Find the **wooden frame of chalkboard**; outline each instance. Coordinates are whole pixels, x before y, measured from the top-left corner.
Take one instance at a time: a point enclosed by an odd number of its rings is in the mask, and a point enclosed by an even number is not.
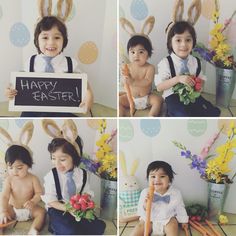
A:
[[[9,111],[30,111],[53,112],[64,112],[81,113],[85,113],[85,107],[80,108],[79,106],[81,102],[85,96],[87,89],[87,74],[81,73],[46,73],[24,72],[11,72],[11,82],[14,87],[18,92],[14,99],[10,100],[9,105]]]

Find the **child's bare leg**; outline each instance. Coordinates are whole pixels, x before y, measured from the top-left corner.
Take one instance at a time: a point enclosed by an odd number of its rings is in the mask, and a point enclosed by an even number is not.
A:
[[[154,94],[150,94],[149,97],[149,103],[151,106],[151,108],[148,115],[154,117],[159,115],[160,113],[163,101],[163,98]]]
[[[145,222],[142,220],[140,220],[137,225],[136,225],[134,229],[131,233],[131,236],[143,236],[144,234],[145,226]]]
[[[39,233],[39,232],[42,228],[44,223],[45,217],[45,213],[46,213],[45,209],[39,206],[35,206],[32,210],[32,214],[33,222],[30,229],[28,234],[33,235],[35,235]]]
[[[128,99],[126,94],[122,94],[124,95],[120,95],[119,98],[119,115],[120,117],[127,116],[127,112],[129,111],[129,107],[130,107]]]
[[[165,226],[165,230],[166,236],[178,236],[178,223],[176,219],[177,218],[172,217],[174,218],[171,218],[167,225]]]

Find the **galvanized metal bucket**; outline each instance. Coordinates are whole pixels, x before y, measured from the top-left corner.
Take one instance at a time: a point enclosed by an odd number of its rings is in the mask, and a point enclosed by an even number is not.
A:
[[[234,90],[235,84],[235,71],[232,69],[225,69],[217,67],[216,68],[216,104],[219,105],[226,107],[229,107],[232,95]]]
[[[101,179],[101,196],[100,207],[101,205],[100,217],[104,219],[111,220],[117,217],[115,215],[117,207],[117,181],[112,181],[104,179]]]
[[[209,182],[208,185],[208,215],[210,219],[211,220],[217,222],[218,222],[218,218],[221,213],[222,213],[226,197],[227,197],[228,189],[229,189],[229,185],[223,184],[218,184]]]

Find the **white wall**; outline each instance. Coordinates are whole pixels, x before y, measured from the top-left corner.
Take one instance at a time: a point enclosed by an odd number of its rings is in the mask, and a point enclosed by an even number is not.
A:
[[[171,20],[173,7],[175,0],[168,0],[164,1],[160,0],[144,0],[140,1],[136,0],[119,0],[120,10],[120,17],[125,17],[135,26],[136,32],[140,32],[142,26],[148,16],[154,16],[156,20],[154,27],[152,31],[149,35],[153,45],[154,52],[149,62],[156,66],[162,58],[166,57],[168,53],[167,51],[165,30],[167,26]],[[203,11],[198,21],[195,26],[195,28],[197,35],[197,41],[205,44],[206,45],[208,44],[209,36],[209,32],[212,26],[210,19],[206,17],[205,12],[209,12],[214,3],[214,0],[202,0],[202,7]],[[224,24],[224,20],[230,17],[234,10],[236,10],[236,1],[232,0],[222,1],[224,0],[219,0],[220,8],[220,22]],[[208,80],[205,85],[204,90],[209,93],[215,94],[215,70],[211,68],[210,64],[205,65],[205,62],[202,62],[202,66],[203,70],[206,74]],[[120,31],[120,44],[126,53],[126,47],[129,37],[129,36],[120,25],[119,33]],[[187,19],[187,10],[193,0],[184,0],[184,19]],[[236,33],[236,18],[233,20],[232,31],[235,36]],[[231,45],[234,53],[236,49],[236,44],[234,43]],[[236,91],[234,91],[233,97],[236,98]],[[121,62],[123,57],[120,57]],[[136,14],[133,13],[134,10]]]
[[[193,154],[200,154],[201,149],[205,144],[218,130],[218,119],[200,119],[196,120],[180,119],[163,119],[159,120],[149,119],[134,119],[124,123],[124,120],[120,120],[119,150],[123,152],[126,158],[128,171],[130,171],[131,166],[134,159],[139,159],[139,166],[136,173],[137,178],[141,188],[147,187],[146,174],[146,170],[149,163],[155,160],[163,160],[169,163],[177,174],[174,180],[174,185],[178,187],[181,191],[186,204],[193,203],[199,203],[207,205],[207,183],[201,179],[197,171],[189,168],[190,161],[180,156],[180,150],[171,142],[175,140],[180,142],[192,151]],[[225,211],[233,213],[236,213],[236,205],[233,204],[236,192],[236,184],[234,183],[230,185],[230,189],[225,206]],[[215,148],[221,144],[226,140],[226,135],[222,133],[218,140],[212,148],[210,153],[215,153]],[[232,169],[231,176],[236,172],[236,158],[235,155],[230,165]],[[122,171],[120,169],[120,175],[122,175]]]
[[[29,146],[33,152],[33,158],[34,164],[32,168],[32,172],[39,177],[39,178],[43,185],[43,177],[51,170],[52,166],[49,153],[47,150],[48,143],[52,140],[42,129],[41,120],[37,119],[33,120],[34,127],[34,131],[33,136],[29,144]],[[98,138],[98,131],[90,126],[87,122],[87,119],[78,119],[74,120],[77,126],[78,132],[84,143],[84,152],[92,156],[94,155],[95,147],[95,143]],[[22,125],[28,120],[20,119],[0,119],[0,127],[6,129],[13,139],[13,140],[17,140],[19,136],[21,129]],[[92,174],[90,176],[90,182],[91,188],[95,194],[95,200],[99,205],[100,197],[100,178]],[[2,163],[4,163],[4,153],[7,147],[0,137],[0,169],[1,167],[0,175],[2,172],[3,167]],[[114,129],[116,129],[116,123],[117,123],[115,119],[108,119],[107,122],[107,127],[106,131],[110,132]],[[64,119],[55,120],[60,128],[62,124]],[[97,119],[93,119],[94,123]]]
[[[116,37],[116,11],[117,5],[116,0],[103,0],[99,1],[87,0],[74,0],[72,14],[67,23],[69,43],[64,51],[66,55],[76,58],[82,71],[88,74],[88,78],[94,92],[95,97],[95,101],[104,105],[115,108],[117,103],[116,92],[116,66],[117,62],[116,57],[116,41],[114,45],[114,37]],[[0,101],[7,100],[4,96],[4,90],[9,80],[11,71],[18,71],[23,69],[24,62],[32,55],[37,53],[34,46],[33,41],[34,28],[39,16],[38,9],[37,0],[17,0],[1,0],[0,7],[2,10],[2,17],[0,17],[0,24],[1,28],[0,33],[1,38],[0,51],[1,55],[7,55],[0,64],[1,78],[1,84],[5,85],[0,87]],[[30,39],[26,46],[18,47],[11,43],[9,35],[12,25],[18,22],[24,23],[30,34]],[[85,64],[78,59],[79,50],[85,43],[91,41],[96,45],[98,50],[97,54],[97,58],[92,64]],[[53,15],[55,11],[57,1],[53,0]],[[111,89],[106,93],[103,91],[108,87]],[[84,57],[91,55],[89,51]]]

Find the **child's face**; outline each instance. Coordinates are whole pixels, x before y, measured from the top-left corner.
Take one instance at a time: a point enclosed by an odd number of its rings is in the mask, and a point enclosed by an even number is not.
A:
[[[129,50],[129,58],[131,62],[137,64],[137,65],[141,66],[145,65],[148,59],[148,54],[147,50],[141,45],[139,44],[134,47],[131,47]]]
[[[166,173],[161,167],[160,169],[152,171],[149,174],[149,185],[154,185],[154,188],[156,192],[163,194],[168,190],[170,181],[169,178],[169,177]]]
[[[54,27],[47,31],[43,31],[39,34],[38,41],[40,50],[45,56],[54,57],[58,55],[62,50],[63,48],[63,37],[61,33],[55,25]]]
[[[25,178],[23,177],[27,176],[29,167],[21,161],[20,160],[16,160],[11,166],[8,162],[7,165],[7,170],[9,175],[13,177],[20,178]]]
[[[187,31],[183,32],[185,33],[179,34],[175,34],[171,41],[173,50],[175,54],[179,57],[183,59],[187,58],[190,53],[191,53],[193,46],[193,40],[191,34]]]
[[[63,150],[59,149],[52,153],[52,162],[53,164],[59,172],[64,173],[65,173],[74,168],[73,160],[71,156],[61,151]]]

